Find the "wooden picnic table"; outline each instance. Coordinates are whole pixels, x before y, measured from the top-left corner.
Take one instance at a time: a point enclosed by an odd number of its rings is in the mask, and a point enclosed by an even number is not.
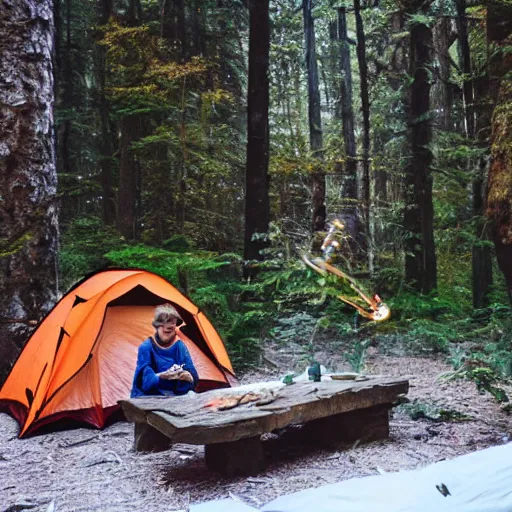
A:
[[[227,475],[245,475],[256,474],[265,467],[263,447],[261,435],[295,425],[303,425],[309,434],[306,438],[324,447],[336,449],[349,443],[370,441],[389,437],[388,411],[399,395],[407,393],[409,385],[408,380],[385,377],[368,377],[366,381],[330,380],[319,382],[305,381],[287,385],[277,382],[215,390],[199,394],[192,393],[176,397],[148,397],[119,401],[128,420],[135,423],[135,450],[140,451],[158,451],[167,449],[174,443],[205,445],[205,460],[208,467]]]

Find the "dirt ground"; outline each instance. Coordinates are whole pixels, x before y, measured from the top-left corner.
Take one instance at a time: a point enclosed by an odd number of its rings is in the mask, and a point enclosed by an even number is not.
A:
[[[270,460],[267,471],[256,477],[224,478],[208,470],[203,461],[204,446],[176,445],[169,451],[151,454],[135,453],[132,448],[133,428],[129,423],[119,422],[101,431],[86,429],[78,429],[39,435],[22,441],[17,438],[18,424],[6,414],[0,414],[0,512],[24,510],[51,512],[80,512],[84,511],[119,512],[139,511],[156,512],[186,510],[189,505],[214,499],[233,497],[257,507],[281,495],[350,478],[421,467],[431,463],[507,442],[512,439],[512,417],[501,410],[489,394],[479,395],[473,383],[462,381],[438,381],[436,377],[450,369],[443,361],[429,358],[388,356],[373,348],[366,362],[367,373],[408,377],[410,381],[409,399],[468,414],[472,419],[462,422],[436,422],[425,419],[413,420],[403,412],[393,412],[390,422],[390,436],[387,440],[358,446],[339,452],[322,451],[271,436],[266,444]],[[299,351],[290,345],[285,349],[270,345],[267,349],[262,368],[241,378],[241,383],[270,380],[283,375],[284,370],[300,366]],[[342,359],[336,353],[325,351],[316,355],[334,370],[343,369]]]

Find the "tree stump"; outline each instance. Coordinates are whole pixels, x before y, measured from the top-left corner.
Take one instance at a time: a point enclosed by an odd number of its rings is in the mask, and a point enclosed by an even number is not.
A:
[[[242,439],[234,442],[211,444],[205,446],[205,461],[208,468],[229,477],[234,476],[253,476],[265,469],[265,460],[262,439],[259,436]]]
[[[171,439],[150,425],[142,423],[134,423],[134,447],[135,451],[144,452],[156,452],[168,450],[171,447],[172,443]]]

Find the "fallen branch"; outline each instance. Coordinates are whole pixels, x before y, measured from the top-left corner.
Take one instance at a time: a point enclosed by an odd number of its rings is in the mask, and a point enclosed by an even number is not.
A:
[[[82,445],[94,440],[96,440],[98,436],[93,436],[88,438],[74,442],[70,443],[60,443],[57,445],[61,448],[69,448]]]
[[[280,368],[280,365],[265,355],[263,354],[262,353],[261,357],[264,361],[268,363],[272,366],[276,368]]]

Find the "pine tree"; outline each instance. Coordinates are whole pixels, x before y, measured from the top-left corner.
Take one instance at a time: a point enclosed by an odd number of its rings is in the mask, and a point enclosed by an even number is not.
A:
[[[250,15],[249,60],[247,158],[245,193],[245,229],[244,256],[245,260],[262,260],[261,251],[268,243],[261,237],[267,233],[269,224],[269,180],[268,176],[269,146],[269,125],[268,120],[269,98],[269,80],[268,76],[270,43],[269,10],[269,0],[249,0]],[[253,275],[252,269],[246,269],[246,275]]]
[[[52,308],[57,296],[57,243],[58,237],[56,192],[57,180],[53,139],[53,40],[54,24],[52,0],[19,0],[15,2],[3,2],[0,22],[0,153],[0,315],[0,386],[4,380],[30,330],[30,326],[41,319]]]

